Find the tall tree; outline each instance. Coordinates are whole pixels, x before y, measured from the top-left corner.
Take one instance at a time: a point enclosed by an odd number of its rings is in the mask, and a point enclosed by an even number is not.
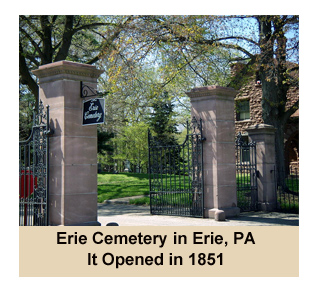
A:
[[[150,132],[154,135],[154,139],[150,139],[153,140],[162,148],[160,155],[164,172],[169,173],[175,169],[179,171],[181,167],[180,164],[185,161],[182,156],[181,150],[178,145],[177,134],[179,134],[175,118],[174,106],[166,91],[161,98],[159,98],[152,104],[153,112],[150,114],[149,121]],[[169,149],[164,149],[161,147],[169,147]],[[168,166],[173,165],[173,170]]]
[[[284,127],[290,116],[297,110],[299,101],[291,105],[287,100],[287,93],[291,87],[298,87],[298,60],[299,42],[298,38],[299,26],[299,16],[277,15],[268,16],[262,15],[260,16],[149,16],[145,18],[147,30],[152,35],[147,35],[156,44],[158,49],[163,47],[177,51],[181,49],[191,53],[192,57],[200,57],[202,52],[208,52],[212,49],[219,48],[227,50],[231,55],[231,61],[244,61],[246,65],[240,75],[236,75],[230,86],[240,86],[244,81],[241,77],[253,70],[253,66],[257,66],[262,85],[262,101],[263,119],[265,123],[273,125],[276,129],[276,156],[278,181],[281,185],[284,178]],[[203,74],[196,66],[193,71],[201,78]],[[188,66],[192,65],[192,61],[188,61]],[[293,63],[288,63],[289,59]]]
[[[238,88],[246,81],[242,78],[255,70],[262,86],[262,115],[264,123],[272,125],[276,128],[276,134],[275,138],[276,148],[276,159],[278,184],[286,188],[285,179],[284,134],[286,125],[290,117],[299,108],[299,99],[295,103],[288,101],[288,93],[291,88],[298,88],[299,84],[298,78],[299,64],[299,41],[298,37],[299,23],[299,16],[263,15],[259,16],[251,17],[257,22],[252,24],[258,33],[251,39],[247,37],[242,38],[237,36],[226,36],[226,40],[234,40],[237,42],[238,38],[243,41],[243,45],[239,45],[243,50],[247,62],[244,68],[234,78],[230,85]],[[247,46],[253,50],[249,51],[244,50]],[[242,17],[249,20],[249,17]]]
[[[284,136],[285,128],[287,122],[290,117],[298,108],[299,104],[298,100],[289,108],[287,102],[287,94],[291,86],[298,86],[298,75],[293,75],[293,72],[298,72],[298,66],[287,62],[288,51],[286,34],[287,26],[292,25],[298,25],[298,17],[294,16],[257,16],[260,35],[259,44],[261,51],[258,57],[259,73],[262,85],[262,115],[265,123],[273,125],[276,129],[276,147],[277,155],[276,159],[278,171],[278,184],[285,186]],[[298,46],[298,42],[294,47]]]
[[[149,117],[149,126],[156,137],[158,141],[164,145],[176,145],[177,141],[175,135],[178,133],[177,128],[177,124],[174,119],[174,106],[171,101],[169,97],[167,92],[165,92],[162,97],[155,101],[152,105],[153,111]]]
[[[99,128],[98,127],[97,134],[98,140],[97,145],[97,149],[98,153],[103,154],[107,152],[113,152],[114,149],[110,142],[110,140],[114,138],[114,134],[112,132],[108,132]]]
[[[119,35],[125,26],[131,21],[133,17],[111,17],[90,16],[56,15],[52,16],[46,15],[42,15],[30,16],[20,15],[19,20],[19,65],[20,83],[27,86],[37,102],[38,98],[38,87],[35,79],[31,71],[42,65],[66,59],[91,64],[99,60],[103,53]]]
[[[282,179],[282,172],[284,168],[283,136],[285,123],[298,107],[298,102],[291,106],[287,102],[287,92],[291,86],[298,86],[298,75],[291,75],[294,71],[298,72],[298,28],[299,20],[298,16],[277,15],[271,16],[164,16],[156,15],[154,16],[20,16],[20,82],[26,85],[37,99],[38,88],[30,71],[43,64],[63,59],[67,59],[88,63],[94,63],[104,57],[101,62],[106,68],[106,76],[107,84],[116,96],[115,105],[119,111],[123,122],[129,113],[131,121],[139,120],[141,114],[147,112],[149,104],[166,90],[175,98],[191,87],[208,84],[216,84],[227,85],[227,67],[228,61],[244,60],[246,64],[242,74],[253,69],[252,65],[257,65],[262,84],[262,105],[264,122],[275,126],[276,131],[278,177]],[[239,85],[243,80],[237,75],[230,85]],[[293,66],[288,60],[295,61],[296,57],[297,63]],[[217,78],[215,73],[222,73]],[[119,94],[121,99],[117,99]]]
[[[117,146],[113,156],[114,160],[123,162],[128,160],[130,162],[132,170],[137,172],[137,168],[140,170],[146,171],[148,164],[148,147],[147,143],[148,135],[148,125],[144,122],[138,122],[131,125],[127,125],[121,129],[119,133],[114,141]]]

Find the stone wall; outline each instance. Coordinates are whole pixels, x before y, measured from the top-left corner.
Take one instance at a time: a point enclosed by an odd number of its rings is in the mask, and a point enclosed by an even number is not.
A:
[[[259,124],[263,124],[261,103],[262,97],[262,90],[261,85],[256,82],[256,75],[254,75],[249,78],[249,82],[244,86],[240,89],[234,101],[245,100],[249,100],[250,112],[250,119],[237,121],[237,113],[235,107],[235,129],[236,135],[240,132],[245,135],[247,134],[246,130],[251,126]],[[291,117],[285,129],[285,158],[286,164],[289,168],[291,172],[298,171],[299,165],[299,144],[298,140],[299,124],[299,110],[297,110]],[[289,90],[288,95],[288,100],[286,104],[286,108],[291,107],[298,99],[299,95],[299,91],[298,87],[294,87]]]
[[[252,125],[259,124],[263,123],[262,114],[261,102],[262,98],[262,92],[261,85],[256,83],[255,78],[255,74],[248,84],[241,88],[236,96],[235,101],[242,100],[249,100],[250,108],[250,119],[248,120],[236,121],[236,110],[235,112],[236,130],[236,134],[239,132],[245,133],[243,132]],[[286,105],[288,109],[293,104],[298,100],[299,92],[298,88],[291,88],[288,93],[288,100]],[[298,111],[291,117],[298,117]]]
[[[248,120],[237,121],[236,117],[237,113],[235,109],[235,121],[236,135],[240,132],[244,134],[246,129],[253,125],[263,123],[262,114],[261,101],[262,93],[261,86],[255,83],[255,76],[252,81],[248,84],[240,89],[234,101],[243,100],[249,100],[250,110],[250,119]]]

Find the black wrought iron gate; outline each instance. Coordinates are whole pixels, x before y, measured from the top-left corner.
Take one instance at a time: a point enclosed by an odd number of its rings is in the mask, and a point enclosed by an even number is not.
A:
[[[31,134],[27,140],[19,142],[19,226],[43,226],[48,224],[48,135],[51,133],[49,127],[49,107],[45,110],[41,101],[40,103],[38,113],[33,115],[33,125]]]
[[[236,139],[236,168],[237,190],[237,206],[243,211],[254,211],[258,210],[258,197],[257,174],[256,147],[256,143],[252,142],[248,143],[247,141],[243,140],[241,133],[239,133]]]
[[[150,208],[152,214],[199,217],[203,217],[204,202],[203,189],[203,148],[202,121],[193,118],[190,125],[188,124],[187,134],[184,142],[180,145],[167,145],[159,141],[157,137],[151,136],[150,130],[148,134],[149,152],[149,173],[150,195]]]

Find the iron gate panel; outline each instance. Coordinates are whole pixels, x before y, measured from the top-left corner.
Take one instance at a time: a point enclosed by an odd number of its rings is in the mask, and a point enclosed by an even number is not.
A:
[[[258,210],[258,197],[257,174],[256,149],[256,143],[254,142],[246,143],[248,142],[243,141],[241,133],[238,133],[236,140],[236,163],[237,195],[237,206],[243,211],[254,211]]]
[[[150,195],[150,206],[151,214],[162,215],[170,215],[196,217],[203,217],[204,207],[203,176],[203,149],[202,120],[197,121],[194,117],[190,125],[187,130],[187,134],[184,142],[179,145],[166,145],[162,143],[148,131],[149,155],[149,173]]]
[[[48,224],[48,135],[51,132],[48,125],[49,123],[49,106],[45,112],[42,102],[40,101],[38,113],[33,115],[33,124],[31,134],[27,140],[19,142],[19,226],[43,226]]]

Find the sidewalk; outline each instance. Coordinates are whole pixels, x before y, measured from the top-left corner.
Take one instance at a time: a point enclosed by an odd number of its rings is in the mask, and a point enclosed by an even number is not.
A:
[[[272,212],[273,213],[261,212],[247,212],[241,213],[239,217],[229,218],[224,221],[216,221],[213,219],[208,219],[185,217],[154,215],[150,215],[150,206],[137,206],[128,204],[129,198],[119,198],[121,199],[112,200],[102,204],[98,204],[98,220],[101,224],[101,226],[106,226],[107,223],[111,222],[115,222],[122,226],[299,226],[299,215],[295,214]]]

